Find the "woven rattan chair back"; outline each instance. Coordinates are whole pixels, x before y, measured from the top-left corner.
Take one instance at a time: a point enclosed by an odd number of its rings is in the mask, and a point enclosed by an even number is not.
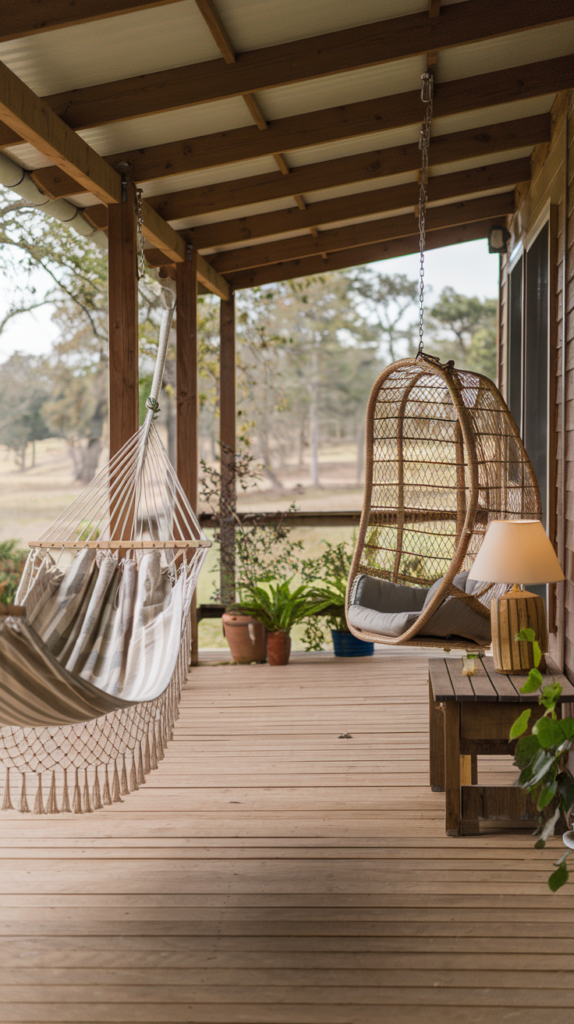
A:
[[[504,399],[491,379],[424,356],[393,363],[383,371],[373,387],[367,411],[366,477],[365,496],[358,538],[350,573],[347,601],[357,574],[366,574],[397,583],[427,588],[442,576],[444,581],[414,624],[399,637],[388,637],[349,627],[355,636],[384,644],[476,648],[470,641],[454,642],[419,636],[420,631],[449,594],[455,594],[487,616],[490,600],[501,589],[489,584],[473,598],[453,587],[453,578],[464,569],[470,569],[491,519],[541,518],[540,494],[534,471]]]

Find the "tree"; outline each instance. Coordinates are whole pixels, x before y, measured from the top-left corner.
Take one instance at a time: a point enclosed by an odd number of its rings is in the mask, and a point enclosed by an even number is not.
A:
[[[416,339],[417,323],[411,316],[418,298],[418,282],[402,274],[384,275],[369,266],[357,268],[348,275],[352,283],[351,289],[355,300],[355,308],[358,312],[363,306],[370,321],[376,326],[379,343],[385,355],[390,361],[394,361],[400,357],[411,356],[416,352]]]
[[[26,458],[28,446],[32,444],[33,450],[32,466],[34,464],[35,442],[50,435],[50,429],[44,414],[44,406],[51,393],[51,384],[49,370],[46,360],[38,357],[15,353],[0,366],[0,391],[2,398],[0,409],[0,441],[14,452],[17,464],[23,472],[26,468]]]
[[[482,299],[459,294],[451,287],[447,285],[442,291],[438,301],[430,310],[429,325],[432,336],[433,353],[444,360],[454,359],[458,368],[473,370],[484,374],[492,379],[496,379],[497,299]]]

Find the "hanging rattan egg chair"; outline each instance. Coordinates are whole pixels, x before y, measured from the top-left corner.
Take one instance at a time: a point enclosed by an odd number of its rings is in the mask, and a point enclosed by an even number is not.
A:
[[[467,576],[491,519],[541,518],[541,502],[535,475],[510,413],[497,387],[487,378],[422,355],[393,363],[380,375],[372,390],[367,415],[366,487],[362,517],[347,590],[347,622],[354,636],[388,645],[483,649],[490,643],[489,600],[501,589],[492,584],[472,582]]]

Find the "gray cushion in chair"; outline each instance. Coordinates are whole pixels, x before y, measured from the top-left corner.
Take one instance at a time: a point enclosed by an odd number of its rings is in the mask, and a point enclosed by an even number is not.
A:
[[[442,579],[435,582],[431,588],[417,588],[396,584],[366,575],[360,575],[354,584],[347,616],[350,624],[363,630],[391,637],[399,636],[414,624],[423,608],[427,605],[442,583]],[[421,635],[443,639],[455,636],[486,644],[490,642],[490,621],[453,596],[448,596],[421,630]],[[468,580],[468,571],[457,575],[453,582],[460,589],[468,593],[481,589],[484,585],[478,581]]]

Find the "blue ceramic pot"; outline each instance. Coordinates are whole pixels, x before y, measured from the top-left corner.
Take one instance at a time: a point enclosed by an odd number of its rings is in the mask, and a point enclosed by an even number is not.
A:
[[[362,640],[357,638],[352,634],[348,632],[336,630],[331,630],[334,648],[335,657],[362,657],[374,654],[374,643]]]

